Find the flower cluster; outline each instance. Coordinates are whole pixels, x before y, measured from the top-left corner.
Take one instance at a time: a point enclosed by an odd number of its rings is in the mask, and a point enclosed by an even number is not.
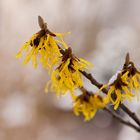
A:
[[[133,97],[139,98],[138,90],[140,89],[140,72],[136,68],[133,62],[129,61],[129,55],[127,55],[125,64],[122,70],[120,71],[110,79],[109,83],[103,86],[102,85],[98,84],[93,84],[98,82],[91,77],[91,74],[84,75],[85,71],[89,69],[89,66],[93,66],[91,63],[81,58],[76,57],[73,53],[71,48],[64,42],[63,38],[68,33],[54,33],[50,31],[47,27],[47,25],[39,15],[38,19],[39,25],[41,29],[40,31],[36,33],[24,44],[16,55],[17,58],[21,58],[24,50],[26,54],[23,64],[27,64],[31,59],[33,65],[36,69],[39,61],[45,69],[46,67],[52,79],[47,83],[46,90],[47,93],[49,89],[54,92],[58,95],[63,95],[69,93],[72,95],[74,112],[78,117],[81,113],[85,116],[85,120],[89,120],[93,118],[98,109],[104,109],[109,102],[113,103],[115,111],[119,106],[119,104],[127,99],[131,101]],[[102,86],[101,91],[106,87],[107,94],[105,97],[101,97],[98,92],[98,94],[93,94],[93,92],[89,92],[86,90],[81,90],[82,94],[78,96],[74,93],[76,89],[84,89],[83,75],[92,81],[92,84],[96,85],[100,88]]]
[[[106,105],[107,104],[108,104],[107,98],[105,96],[104,98],[100,96],[96,93],[96,94],[91,93],[93,92],[86,92],[88,91],[82,93],[82,94],[75,98],[74,104],[73,105],[74,113],[78,116],[82,113],[84,116],[86,121],[87,121],[94,117],[98,109],[103,109]]]
[[[75,89],[79,87],[79,88],[83,86],[83,80],[82,75],[80,71],[83,71],[84,69],[88,69],[88,66],[91,65],[90,63],[80,58],[78,58],[72,54],[72,52],[71,48],[67,48],[69,49],[66,49],[62,57],[61,63],[60,64],[53,72],[51,78],[51,89],[57,93],[57,94],[64,93],[64,94],[68,92],[66,91],[70,91],[72,93]]]
[[[118,72],[110,79],[108,84],[103,86],[101,89],[101,90],[106,87],[109,86],[108,92],[107,95],[109,99],[112,103],[114,106],[115,111],[119,106],[120,103],[126,101],[124,100],[129,100],[131,102],[133,97],[137,97],[138,100],[139,98],[139,91],[138,91],[140,88],[140,73],[136,68],[133,62],[130,61],[127,57],[129,57],[127,54],[126,60],[128,61],[126,61],[122,70]]]
[[[140,73],[135,66],[133,62],[130,61],[128,65],[124,68],[123,73],[126,74],[127,74],[127,78],[126,79],[128,83],[128,88],[129,86],[130,90],[133,94],[133,96],[137,96],[138,100],[139,98],[139,91],[138,91],[140,88]],[[136,91],[135,92],[135,93],[132,92]]]
[[[39,54],[40,58],[40,62],[42,63],[43,67],[48,68],[51,70],[54,65],[57,64],[60,58],[61,54],[59,49],[57,43],[59,43],[63,44],[64,47],[66,47],[65,42],[63,40],[63,34],[57,33],[53,33],[49,30],[48,30],[46,22],[45,24],[43,20],[39,15],[39,24],[41,28],[41,30],[37,33],[35,34],[23,45],[19,51],[16,56],[17,58],[21,58],[22,57],[22,53],[25,49],[26,54],[27,54],[25,58],[23,63],[26,64],[32,59],[32,63],[35,68],[36,68],[38,64],[37,57]],[[59,37],[59,40],[54,38]]]
[[[132,93],[129,91],[128,84],[127,79],[126,81],[128,73],[122,74],[122,72],[119,72],[117,75],[117,77],[113,82],[112,84],[110,79],[109,85],[108,96],[108,97],[113,104],[114,106],[115,111],[118,107],[121,101],[125,101],[123,100],[127,99],[131,100],[131,97],[133,97]]]
[[[63,34],[59,33],[54,33],[49,30],[46,23],[44,23],[43,19],[39,16],[38,20],[41,30],[37,33],[35,34],[23,45],[15,57],[20,58],[22,57],[22,53],[25,49],[26,54],[27,54],[24,61],[24,64],[26,64],[32,59],[33,66],[37,68],[38,62],[37,58],[39,57],[43,67],[48,68],[49,74],[51,74],[51,80],[48,85],[47,83],[46,90],[50,89],[56,93],[57,94],[61,95],[65,94],[69,91],[71,93],[77,88],[79,88],[83,86],[83,79],[82,75],[80,71],[82,71],[89,68],[87,67],[92,65],[92,64],[85,60],[81,58],[76,57],[72,52],[72,49],[63,41],[63,37],[64,37],[66,33]],[[56,39],[57,36],[60,39]]]

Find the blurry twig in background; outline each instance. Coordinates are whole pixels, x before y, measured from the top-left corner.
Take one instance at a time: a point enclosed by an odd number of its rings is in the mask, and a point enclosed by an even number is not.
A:
[[[109,114],[113,116],[113,118],[114,118],[119,121],[119,122],[132,128],[139,132],[140,132],[140,127],[137,126],[128,121],[123,120],[121,117],[114,112],[109,109],[105,107],[104,110],[109,113]]]

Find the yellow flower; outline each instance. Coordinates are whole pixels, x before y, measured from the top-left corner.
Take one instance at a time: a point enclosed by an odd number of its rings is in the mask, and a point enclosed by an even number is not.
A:
[[[39,24],[41,28],[41,29],[38,33],[34,34],[21,48],[15,57],[20,58],[22,57],[22,53],[25,49],[26,54],[27,54],[25,58],[23,63],[26,64],[32,59],[32,63],[34,67],[37,67],[38,63],[37,57],[40,56],[40,62],[42,63],[43,67],[51,69],[60,59],[61,54],[60,51],[58,44],[61,44],[65,49],[67,46],[63,40],[63,38],[64,34],[58,33],[55,34],[48,30],[47,27],[46,23],[40,23],[40,21],[39,20]],[[58,37],[58,39],[55,39],[55,37]],[[43,19],[38,19],[41,20]],[[42,20],[41,22],[43,22]]]
[[[123,72],[119,72],[118,74],[117,72],[117,76],[116,74],[114,78],[114,75],[112,79],[111,77],[111,81],[110,79],[108,86],[109,84],[109,89],[107,95],[107,96],[112,103],[113,103],[115,111],[117,109],[120,103],[125,101],[127,98],[130,102],[132,100],[130,99],[134,96],[133,95],[129,89],[127,80],[128,76],[128,72],[127,72],[123,74]],[[103,86],[102,90],[104,88]],[[115,78],[116,76],[116,80]]]
[[[129,53],[128,55],[127,53],[125,63],[123,67],[122,71],[120,71],[113,76],[109,81],[109,83],[103,86],[102,87],[100,90],[109,86],[109,89],[107,95],[109,100],[113,103],[115,111],[118,108],[120,103],[123,102],[128,99],[131,103],[133,97],[137,97],[138,100],[139,98],[139,91],[138,91],[140,88],[140,73],[136,68],[134,65],[134,63],[130,61],[129,57]],[[134,92],[135,90],[135,94]]]
[[[77,97],[74,102],[73,107],[75,115],[80,116],[78,115],[83,114],[85,118],[86,122],[87,121],[93,118],[95,115],[98,109],[102,109],[106,106],[107,102],[106,101],[106,97],[102,98],[99,95],[88,93],[84,94],[83,94]]]
[[[138,91],[140,88],[140,72],[135,68],[137,67],[135,67],[133,62],[129,62],[129,64],[126,68],[125,66],[124,73],[128,73],[127,82],[128,80],[128,85],[132,93],[135,89],[135,93],[136,91],[135,97],[136,95],[139,100],[139,91]]]
[[[84,86],[83,85],[83,80],[82,75],[80,71],[83,71],[84,69],[88,69],[88,66],[91,65],[90,63],[85,60],[81,59],[78,58],[73,55],[72,52],[71,48],[67,48],[69,49],[66,49],[64,54],[62,58],[62,62],[60,63],[59,67],[56,68],[53,72],[51,78],[51,90],[55,92],[57,94],[64,94],[68,91],[73,92],[76,88]]]

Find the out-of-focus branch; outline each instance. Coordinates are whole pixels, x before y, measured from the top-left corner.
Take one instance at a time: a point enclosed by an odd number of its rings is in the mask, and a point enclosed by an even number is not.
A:
[[[106,107],[103,109],[107,112],[112,116],[114,117],[112,118],[114,118],[120,122],[121,123],[134,129],[138,132],[140,132],[140,127],[137,126],[128,121],[123,120],[121,117],[114,112],[109,109]]]
[[[140,120],[136,114],[129,109],[123,104],[120,104],[120,108],[126,112],[132,119],[133,117],[133,119],[140,127]]]

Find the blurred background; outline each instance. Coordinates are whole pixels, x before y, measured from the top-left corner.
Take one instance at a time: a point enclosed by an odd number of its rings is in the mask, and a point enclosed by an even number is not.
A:
[[[37,15],[41,15],[47,22],[50,30],[57,32],[72,32],[64,40],[72,47],[75,54],[93,63],[95,67],[91,70],[95,78],[100,82],[107,83],[111,76],[115,74],[122,67],[126,53],[129,52],[133,61],[140,67],[140,46],[139,48],[140,40],[140,0],[68,0],[11,0],[1,0],[0,3],[0,111],[0,140],[80,140],[125,140],[140,140],[140,135],[131,129],[123,126],[116,121],[108,114],[104,112],[97,112],[96,117],[89,122],[84,122],[83,117],[75,117],[71,109],[72,105],[69,95],[58,99],[53,93],[45,94],[44,89],[49,77],[46,71],[40,66],[36,69],[33,69],[30,62],[27,66],[22,65],[22,60],[16,60],[15,55],[24,42],[27,41],[31,35],[39,30],[37,19]],[[140,106],[135,102],[131,105],[131,109],[140,114]],[[90,85],[91,84],[85,80],[86,87],[90,90],[97,90],[96,88]],[[127,115],[123,117],[127,119]]]

